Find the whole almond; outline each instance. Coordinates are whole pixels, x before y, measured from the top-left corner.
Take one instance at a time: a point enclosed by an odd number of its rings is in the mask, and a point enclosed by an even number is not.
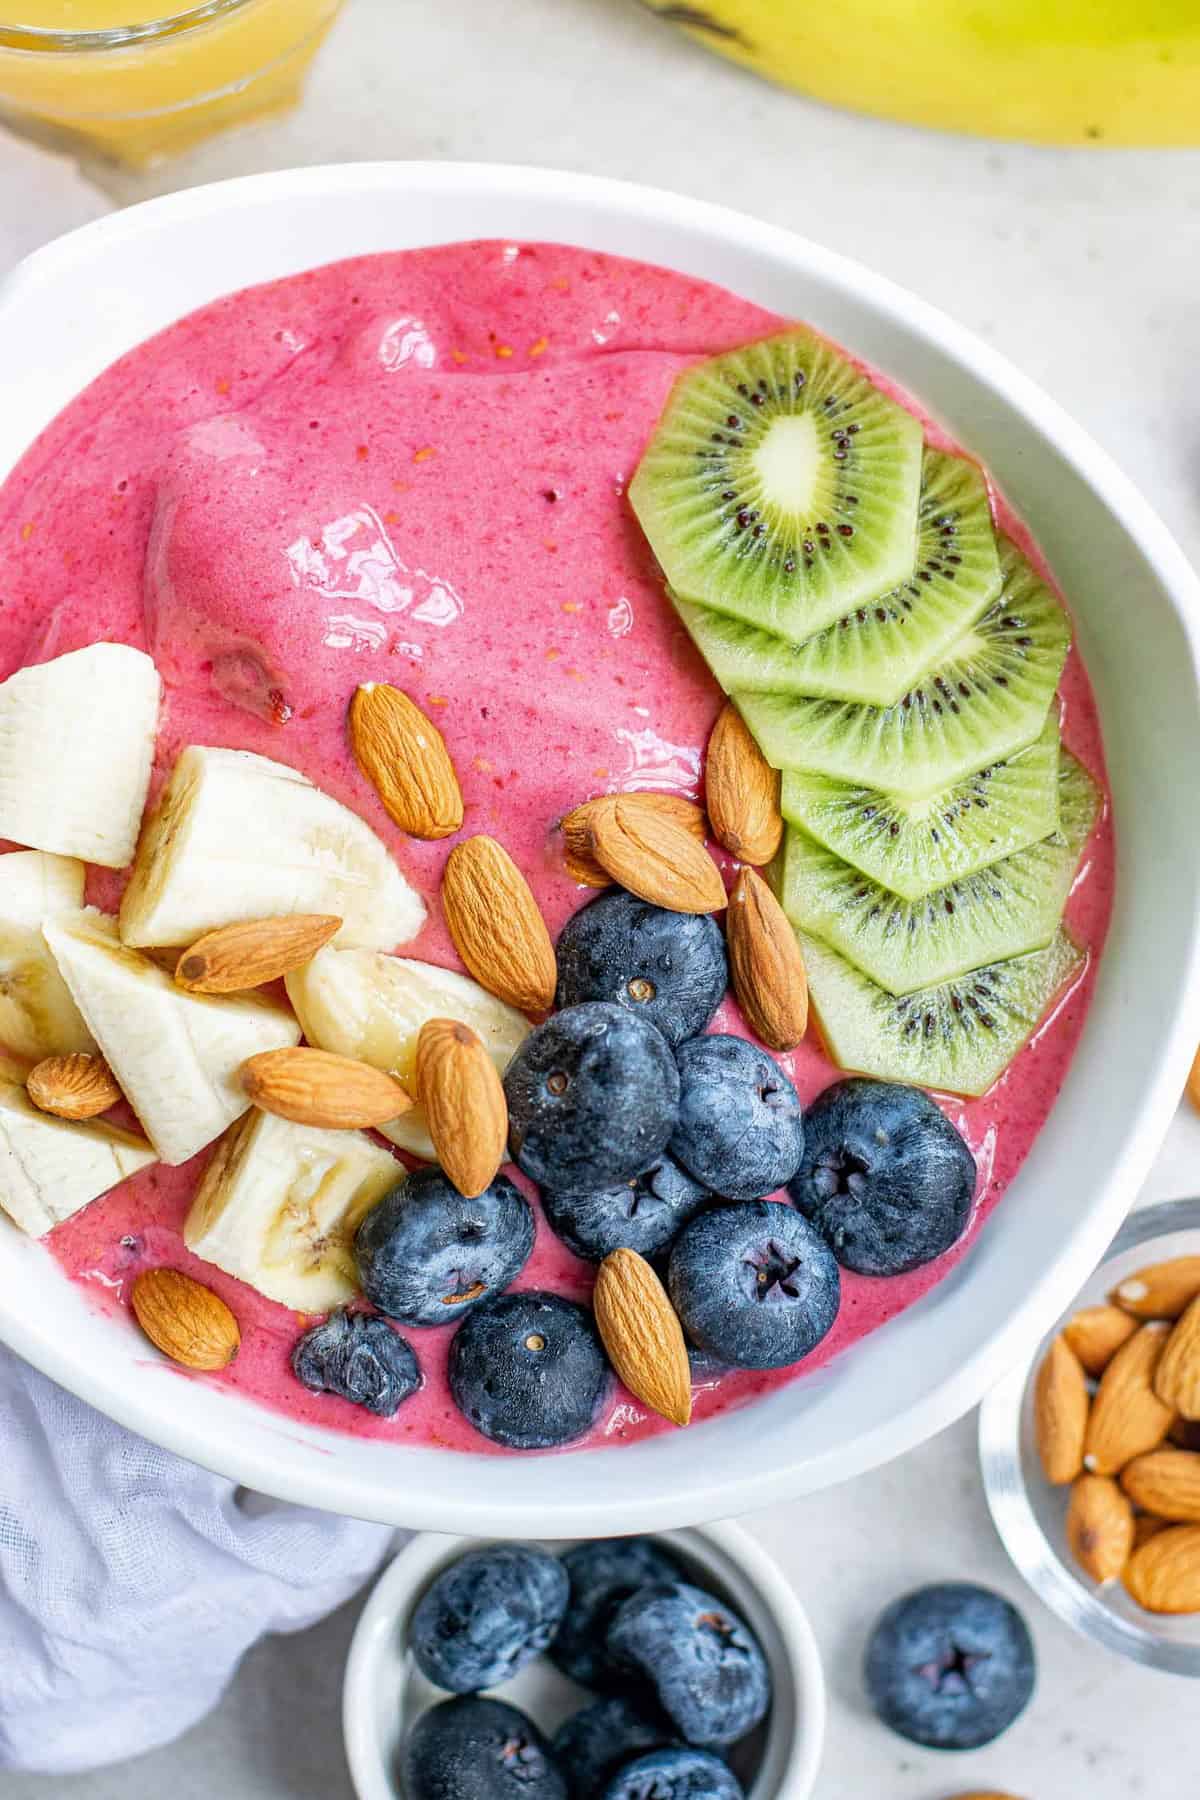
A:
[[[1109,1295],[1110,1301],[1138,1319],[1177,1319],[1200,1293],[1200,1256],[1184,1256],[1142,1268],[1120,1282]]]
[[[595,860],[592,842],[592,815],[597,802],[593,799],[583,803],[564,816],[560,823],[563,839],[563,858],[568,872],[579,885],[602,887],[611,886],[612,878]],[[667,819],[681,826],[703,844],[707,835],[707,823],[703,809],[695,802],[671,793],[633,792],[621,796],[627,804]]]
[[[606,1256],[598,1271],[593,1298],[596,1323],[610,1361],[624,1385],[637,1399],[678,1426],[688,1425],[691,1415],[690,1366],[682,1329],[662,1283],[649,1262],[631,1250],[622,1247]]]
[[[1170,1522],[1149,1513],[1140,1513],[1135,1516],[1133,1545],[1134,1551],[1160,1531],[1169,1528]]]
[[[1052,1342],[1038,1370],[1034,1391],[1034,1419],[1036,1443],[1046,1479],[1056,1485],[1064,1485],[1075,1480],[1082,1470],[1090,1403],[1085,1377],[1080,1363],[1060,1335]]]
[[[1200,1420],[1200,1297],[1192,1302],[1176,1323],[1169,1337],[1155,1374],[1155,1390],[1161,1400],[1188,1421]]]
[[[1105,1371],[1092,1404],[1085,1441],[1085,1467],[1093,1473],[1114,1475],[1135,1457],[1157,1448],[1165,1437],[1174,1413],[1154,1394],[1153,1379],[1170,1327],[1153,1321],[1143,1325],[1113,1357]]]
[[[104,1058],[84,1052],[44,1058],[29,1071],[26,1082],[29,1099],[39,1110],[67,1120],[81,1121],[96,1117],[122,1100],[121,1092]]]
[[[445,1018],[426,1021],[419,1032],[415,1066],[416,1096],[425,1110],[429,1132],[444,1173],[465,1198],[476,1198],[490,1186],[505,1158],[508,1132],[507,1105],[501,1075],[479,1036],[465,1024]]]
[[[808,987],[805,966],[796,935],[773,892],[755,869],[743,867],[728,898],[726,929],[732,985],[742,1013],[756,1035],[769,1048],[780,1053],[794,1049],[805,1036],[808,1020]]]
[[[164,1354],[181,1365],[198,1370],[217,1370],[226,1367],[236,1354],[241,1341],[237,1319],[223,1300],[213,1291],[184,1273],[168,1268],[156,1268],[141,1272],[132,1284],[131,1299],[132,1310],[145,1336]]]
[[[1076,1314],[1063,1329],[1061,1334],[1089,1376],[1098,1379],[1115,1353],[1138,1329],[1137,1321],[1121,1309],[1112,1305],[1100,1304],[1084,1309]]]
[[[774,856],[782,839],[783,821],[780,809],[780,774],[769,765],[733,703],[725,703],[708,740],[705,781],[706,804],[714,836],[729,853],[743,863],[762,867]]]
[[[667,817],[628,802],[624,796],[610,796],[595,802],[591,818],[594,859],[623,887],[653,905],[690,915],[718,911],[726,905],[725,889],[719,871],[705,848],[688,830]]]
[[[241,1065],[241,1081],[248,1098],[261,1109],[297,1123],[332,1129],[366,1129],[387,1123],[410,1109],[412,1102],[402,1086],[390,1075],[354,1059],[307,1047],[288,1047],[256,1054]]]
[[[387,812],[401,829],[420,839],[440,839],[456,833],[463,826],[464,806],[457,774],[440,731],[410,697],[389,684],[361,684],[350,702],[349,731],[352,749],[361,769],[374,786]]]
[[[553,1004],[557,980],[557,964],[549,933],[528,883],[507,852],[494,838],[478,835],[456,846],[447,860],[442,879],[442,901],[447,927],[465,967],[484,988],[520,1011],[535,1014],[546,1013]]]
[[[1191,1104],[1196,1110],[1200,1112],[1200,1049],[1198,1049],[1191,1065],[1186,1085],[1186,1094]]]
[[[1131,1502],[1112,1478],[1084,1473],[1072,1485],[1066,1519],[1066,1533],[1068,1545],[1076,1561],[1093,1580],[1103,1583],[1119,1577],[1132,1551],[1134,1538],[1134,1517]]]
[[[279,979],[308,962],[335,936],[343,921],[338,916],[293,914],[232,924],[205,934],[179,956],[175,970],[175,982],[187,991],[201,993],[230,993],[248,990]]]
[[[1184,1525],[1171,1528],[1154,1534],[1133,1553],[1124,1571],[1124,1583],[1132,1598],[1147,1611],[1163,1614],[1184,1614],[1200,1612],[1200,1525]]]
[[[1121,1485],[1131,1500],[1142,1509],[1163,1519],[1180,1522],[1200,1522],[1200,1454],[1173,1448],[1163,1448],[1136,1458],[1127,1465],[1121,1474]]]

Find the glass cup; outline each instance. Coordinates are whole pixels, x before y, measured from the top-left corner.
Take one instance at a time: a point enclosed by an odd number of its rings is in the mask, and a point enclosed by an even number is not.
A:
[[[159,17],[164,0],[0,0],[0,119],[50,144],[92,151],[136,166],[185,147],[230,125],[284,110],[297,101],[309,66],[343,0],[213,0]]]

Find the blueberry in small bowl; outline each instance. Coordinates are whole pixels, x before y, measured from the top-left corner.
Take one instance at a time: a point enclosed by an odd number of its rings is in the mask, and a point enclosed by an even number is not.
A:
[[[419,1600],[409,1627],[409,1641],[418,1666],[429,1681],[454,1693],[472,1693],[504,1683],[549,1646],[563,1616],[569,1595],[569,1578],[559,1559],[531,1546],[497,1545],[466,1554],[439,1575]]]
[[[558,976],[557,1005],[561,1010],[588,1001],[613,1001],[654,1024],[673,1047],[705,1030],[723,999],[730,979],[724,937],[713,916],[682,914],[654,906],[621,889],[609,890],[573,915],[560,934],[557,946]]]
[[[665,1148],[677,1121],[680,1079],[670,1047],[655,1025],[611,1002],[589,1002],[556,1014],[532,1031],[515,1055],[505,1075],[512,1155],[523,1172],[544,1188],[578,1191],[594,1190],[628,1181],[650,1165]]]
[[[547,1191],[541,1195],[543,1211],[552,1229],[574,1254],[587,1261],[600,1262],[614,1250],[624,1246],[650,1259],[668,1250],[683,1224],[713,1200],[711,1192],[664,1152],[643,1172],[627,1182],[586,1193]]]
[[[837,1262],[819,1232],[794,1208],[782,1202],[758,1201],[710,1208],[683,1228],[671,1252],[667,1279],[671,1300],[692,1343],[725,1365],[764,1370],[798,1362],[818,1345],[834,1324],[840,1303],[840,1276]]]
[[[362,1291],[378,1310],[407,1325],[428,1326],[452,1323],[484,1299],[505,1290],[527,1262],[534,1243],[534,1218],[529,1204],[507,1177],[500,1175],[476,1198],[466,1199],[438,1168],[423,1168],[410,1175],[365,1216],[356,1236],[356,1258]]]
[[[688,1747],[669,1747],[650,1752],[625,1764],[601,1791],[599,1800],[744,1800],[744,1789],[727,1765],[709,1751]]]
[[[678,1737],[672,1725],[657,1711],[628,1696],[612,1696],[590,1703],[567,1719],[554,1737],[551,1749],[568,1784],[573,1800],[600,1800],[613,1777],[628,1763],[648,1752],[677,1745]]]
[[[819,1229],[843,1267],[868,1276],[895,1276],[939,1257],[957,1241],[968,1223],[976,1185],[976,1165],[971,1151],[952,1123],[924,1090],[865,1078],[836,1081],[806,1110],[804,1155],[787,1191],[798,1207]]]
[[[568,1787],[539,1728],[519,1709],[496,1700],[473,1695],[446,1700],[419,1716],[405,1743],[402,1759],[403,1792],[407,1800],[568,1800]]]
[[[628,1686],[628,1671],[613,1662],[607,1651],[607,1631],[619,1606],[642,1586],[679,1580],[684,1572],[675,1558],[652,1539],[641,1537],[591,1540],[570,1548],[561,1559],[571,1588],[566,1610],[549,1656],[562,1672],[585,1688],[601,1689]]]
[[[452,1397],[464,1416],[485,1436],[509,1449],[526,1450],[554,1448],[583,1436],[595,1422],[609,1394],[612,1374],[590,1310],[556,1294],[531,1290],[491,1298],[468,1313],[451,1342],[448,1371]]]
[[[761,1646],[742,1617],[712,1594],[685,1581],[655,1583],[637,1590],[618,1609],[608,1631],[609,1653],[645,1681],[663,1711],[688,1743],[699,1748],[717,1748],[735,1743],[753,1729],[767,1714],[771,1699],[770,1673]]]
[[[292,1370],[300,1381],[312,1391],[331,1393],[384,1418],[392,1418],[406,1399],[420,1388],[422,1379],[417,1357],[408,1342],[383,1319],[369,1314],[338,1311],[303,1335],[292,1350]]]
[[[669,1143],[670,1152],[698,1181],[722,1196],[735,1200],[757,1200],[785,1186],[800,1165],[805,1139],[802,1107],[794,1085],[768,1052],[742,1038],[722,1033],[691,1039],[676,1051],[681,1085],[678,1121]]]
[[[893,1603],[876,1624],[866,1651],[865,1678],[869,1698],[880,1719],[900,1736],[932,1749],[971,1750],[990,1743],[1014,1722],[1031,1698],[1036,1680],[1035,1654],[1028,1628],[1018,1611],[999,1594],[970,1584],[945,1583],[916,1590]]]

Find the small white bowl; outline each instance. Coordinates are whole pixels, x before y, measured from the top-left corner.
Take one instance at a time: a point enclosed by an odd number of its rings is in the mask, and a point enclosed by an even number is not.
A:
[[[761,1745],[747,1800],[810,1800],[821,1760],[826,1718],[826,1692],[822,1664],[811,1625],[785,1575],[745,1530],[726,1523],[658,1534],[658,1539],[692,1571],[696,1580],[733,1605],[757,1634],[770,1667],[773,1695],[771,1713],[757,1735]],[[404,1800],[398,1772],[400,1747],[416,1717],[447,1696],[422,1677],[407,1648],[407,1628],[413,1609],[434,1578],[466,1552],[500,1540],[424,1534],[411,1540],[380,1577],[359,1621],[348,1658],[343,1692],[343,1723],[348,1760],[359,1800]],[[525,1711],[549,1737],[573,1711],[595,1698],[560,1674],[543,1656],[494,1693]],[[559,1553],[568,1543],[543,1540],[540,1546]]]

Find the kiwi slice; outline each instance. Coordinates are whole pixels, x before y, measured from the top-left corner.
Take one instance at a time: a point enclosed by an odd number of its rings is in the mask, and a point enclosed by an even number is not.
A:
[[[829,1053],[842,1069],[968,1096],[982,1095],[996,1082],[1036,1028],[1057,995],[1081,975],[1088,957],[1061,928],[1047,948],[981,969],[948,982],[897,999],[816,938],[798,934],[807,969],[812,1003]]]
[[[671,586],[682,596],[797,642],[910,577],[915,566],[923,433],[919,421],[876,387],[842,352],[807,328],[796,328],[695,365],[679,377],[628,491],[634,510]]]
[[[1029,746],[1040,734],[1070,646],[1070,626],[1063,608],[1014,545],[1003,539],[999,547],[1004,587],[990,609],[958,639],[944,659],[890,708],[779,694],[736,693],[738,706],[769,761],[777,768],[814,770],[847,781],[865,783],[912,799],[934,793]]]
[[[875,601],[860,606],[802,643],[791,642],[670,593],[679,615],[719,683],[727,691],[787,692],[887,706],[896,702],[990,604],[1000,591],[1001,575],[986,480],[976,465],[961,458],[926,448],[924,455],[916,569],[909,579]]]
[[[900,996],[947,981],[973,969],[1046,947],[1057,929],[1081,853],[1100,810],[1100,795],[1096,784],[1076,760],[1063,751],[1059,774],[1060,828],[1053,836],[985,869],[914,901],[900,898],[839,859],[794,826],[788,833],[781,898],[793,926],[817,935],[887,991]]]
[[[785,817],[833,853],[893,893],[911,901],[964,878],[1049,836],[1058,828],[1059,725],[1057,707],[1052,707],[1041,736],[1029,748],[922,799],[906,800],[879,789],[839,781],[817,774],[789,770],[783,777],[781,806]]]

